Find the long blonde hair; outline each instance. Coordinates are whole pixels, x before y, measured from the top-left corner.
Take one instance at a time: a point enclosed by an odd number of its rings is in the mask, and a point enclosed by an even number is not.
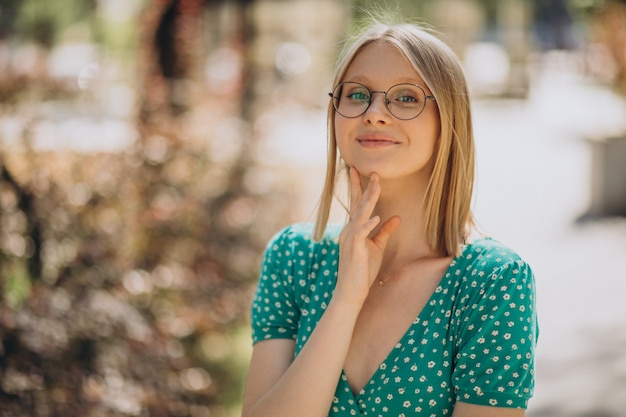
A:
[[[437,145],[435,163],[425,196],[426,234],[430,248],[443,256],[455,256],[466,241],[474,223],[471,211],[471,202],[474,178],[474,143],[469,96],[465,78],[458,58],[450,48],[427,29],[412,23],[403,23],[389,25],[375,22],[348,44],[341,55],[333,86],[339,83],[356,55],[367,45],[374,42],[384,42],[398,49],[408,60],[422,78],[436,100],[441,124],[440,138]],[[336,179],[341,163],[338,153],[334,122],[335,112],[331,101],[328,108],[328,145],[327,168],[324,187],[319,204],[314,233],[314,240],[320,240],[327,225],[335,188]]]

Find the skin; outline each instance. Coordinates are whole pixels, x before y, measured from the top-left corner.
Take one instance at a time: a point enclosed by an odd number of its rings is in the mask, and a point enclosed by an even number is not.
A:
[[[372,103],[364,115],[353,119],[336,116],[335,127],[339,151],[350,168],[350,219],[339,236],[340,251],[337,283],[333,297],[319,322],[297,358],[293,359],[295,344],[294,340],[276,339],[259,342],[254,346],[242,409],[242,416],[327,416],[341,370],[345,372],[354,393],[360,391],[422,309],[449,265],[451,258],[441,257],[429,248],[424,233],[424,215],[421,204],[428,179],[432,171],[433,157],[440,129],[439,117],[435,103],[428,102],[424,111],[418,118],[406,121],[394,118],[385,107],[382,94],[375,94]],[[375,43],[363,48],[350,65],[343,81],[359,81],[373,90],[385,91],[392,85],[403,82],[411,82],[426,87],[418,74],[398,51],[386,44]],[[523,410],[479,406],[457,402],[452,417],[519,417],[525,415]],[[372,284],[379,280],[390,278],[384,287]]]
[[[397,187],[418,186],[420,190],[424,190],[432,171],[432,160],[440,129],[439,115],[436,104],[428,100],[424,111],[416,118],[409,120],[399,120],[390,114],[384,102],[384,94],[372,94],[372,102],[363,117],[353,118],[346,118],[338,114],[335,115],[335,129],[339,151],[347,165],[356,168],[365,179],[375,172],[380,176],[381,180]],[[385,91],[394,84],[403,83],[411,83],[421,85],[427,94],[431,94],[418,74],[400,53],[390,46],[382,43],[375,43],[366,47],[356,56],[345,75],[344,81],[360,82],[373,91]]]

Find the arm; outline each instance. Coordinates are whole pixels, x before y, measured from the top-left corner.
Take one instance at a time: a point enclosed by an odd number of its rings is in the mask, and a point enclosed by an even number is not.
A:
[[[478,405],[461,402],[456,402],[452,416],[453,417],[524,417],[525,413],[525,409],[508,408],[485,406]]]
[[[293,359],[295,341],[288,339],[275,339],[259,342],[254,346],[243,404],[242,416],[326,416],[331,405],[337,383],[346,357],[358,311],[354,308],[344,308],[341,304],[331,301],[325,313],[297,358]]]
[[[293,360],[295,344],[292,340],[277,339],[258,342],[254,348],[243,403],[242,416],[247,417],[254,416],[291,417],[326,416],[330,408],[338,381],[348,352],[354,327],[362,305],[378,272],[384,249],[390,236],[400,223],[397,217],[386,221],[374,236],[369,236],[381,220],[377,217],[370,218],[380,194],[380,188],[376,175],[372,177],[364,193],[361,189],[359,174],[352,168],[350,175],[352,192],[350,213],[351,219],[340,235],[340,253],[337,283],[332,300],[300,353]]]

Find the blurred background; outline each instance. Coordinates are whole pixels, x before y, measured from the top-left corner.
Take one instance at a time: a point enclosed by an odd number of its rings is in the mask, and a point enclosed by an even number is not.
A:
[[[341,39],[354,28],[356,19],[381,2],[360,0],[0,0],[0,416],[150,416],[237,417],[250,350],[249,308],[265,243],[279,228],[295,221],[312,221],[325,170],[327,96]],[[478,175],[474,208],[482,230],[514,248],[535,268],[541,329],[537,358],[537,391],[527,414],[531,417],[626,417],[626,201],[626,2],[594,0],[410,0],[385,3],[404,16],[427,22],[439,30],[463,60],[472,91],[478,158]],[[332,220],[344,220],[338,204]]]

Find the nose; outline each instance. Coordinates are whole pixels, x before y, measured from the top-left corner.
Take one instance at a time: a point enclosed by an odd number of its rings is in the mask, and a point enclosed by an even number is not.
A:
[[[366,123],[377,124],[384,124],[389,122],[391,115],[387,106],[387,100],[385,92],[379,91],[371,91],[371,100],[369,105],[364,115]]]

